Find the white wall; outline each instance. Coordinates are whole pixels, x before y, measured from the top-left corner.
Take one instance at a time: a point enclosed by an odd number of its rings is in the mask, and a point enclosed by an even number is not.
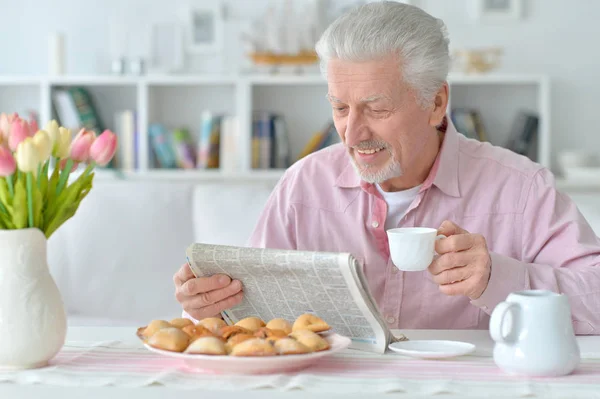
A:
[[[447,22],[453,48],[499,45],[506,50],[501,72],[546,73],[552,77],[552,107],[553,153],[562,148],[600,148],[600,136],[596,133],[595,124],[597,102],[596,93],[600,91],[599,69],[600,59],[595,38],[600,37],[600,25],[596,23],[600,12],[600,0],[525,0],[526,16],[523,21],[502,25],[481,25],[471,20],[467,14],[468,0],[415,0],[422,8]],[[210,0],[105,0],[96,2],[76,0],[0,0],[0,74],[44,74],[47,70],[46,44],[48,32],[63,30],[67,36],[67,72],[78,74],[90,74],[108,72],[111,56],[109,28],[110,22],[126,17],[132,32],[129,38],[128,50],[131,55],[145,55],[148,45],[147,34],[150,22],[179,18],[181,11],[191,4],[201,4]],[[234,72],[244,59],[238,38],[240,29],[246,25],[248,18],[256,16],[268,5],[268,0],[228,0],[231,18],[227,24],[227,43],[223,58],[196,56],[188,60],[188,70]],[[352,0],[336,0],[336,6],[355,2]]]

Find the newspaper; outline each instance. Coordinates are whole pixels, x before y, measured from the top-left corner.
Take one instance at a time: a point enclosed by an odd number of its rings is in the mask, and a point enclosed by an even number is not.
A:
[[[242,282],[244,294],[242,303],[221,313],[225,321],[231,325],[246,317],[255,316],[267,321],[274,318],[283,318],[292,322],[302,313],[312,313],[324,319],[332,328],[332,332],[352,338],[351,348],[380,353],[384,353],[389,343],[407,339],[403,336],[394,337],[379,312],[376,304],[371,296],[361,266],[350,253],[339,253],[252,248],[196,243],[189,246],[186,251],[187,259],[191,269],[196,277],[206,277],[216,274],[225,274]]]

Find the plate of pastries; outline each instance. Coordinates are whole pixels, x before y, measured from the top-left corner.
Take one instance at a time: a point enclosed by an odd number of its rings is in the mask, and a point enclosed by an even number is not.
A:
[[[330,326],[318,316],[308,313],[300,316],[292,322],[282,318],[265,321],[257,317],[247,317],[230,326],[223,319],[216,317],[205,318],[195,322],[186,318],[176,318],[170,321],[162,320],[153,320],[146,326],[138,328],[137,335],[148,350],[170,357],[182,359],[190,368],[219,372],[252,374],[294,371],[308,367],[322,358],[346,349],[351,343],[351,339],[332,332]]]

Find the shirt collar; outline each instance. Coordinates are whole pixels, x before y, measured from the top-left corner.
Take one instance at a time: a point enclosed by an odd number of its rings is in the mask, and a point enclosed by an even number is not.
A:
[[[450,118],[446,116],[440,130],[445,131],[443,143],[428,176],[422,185],[421,192],[428,189],[433,185],[437,187],[446,194],[455,197],[460,197],[458,174],[459,136]],[[365,189],[373,184],[362,182],[352,165],[349,158],[347,164],[339,175],[335,182],[334,186],[345,188],[354,188],[362,186]]]

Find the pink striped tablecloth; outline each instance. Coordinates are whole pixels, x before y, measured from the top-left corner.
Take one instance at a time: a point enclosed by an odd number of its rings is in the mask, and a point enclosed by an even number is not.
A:
[[[139,387],[157,384],[184,389],[202,388],[212,390],[243,390],[267,388],[281,390],[303,389],[309,392],[362,393],[382,393],[401,392],[415,394],[436,394],[453,393],[468,397],[518,396],[541,397],[578,396],[600,397],[600,359],[583,359],[577,370],[571,375],[558,378],[526,378],[507,375],[497,368],[490,357],[467,356],[450,360],[423,360],[407,358],[393,353],[378,355],[354,351],[347,351],[322,360],[314,366],[297,373],[270,375],[227,375],[189,369],[182,360],[166,357],[149,351],[145,348],[114,341],[110,342],[68,342],[48,367],[33,370],[13,371],[0,370],[0,382],[11,382],[24,384],[39,383],[64,386],[108,386]]]

